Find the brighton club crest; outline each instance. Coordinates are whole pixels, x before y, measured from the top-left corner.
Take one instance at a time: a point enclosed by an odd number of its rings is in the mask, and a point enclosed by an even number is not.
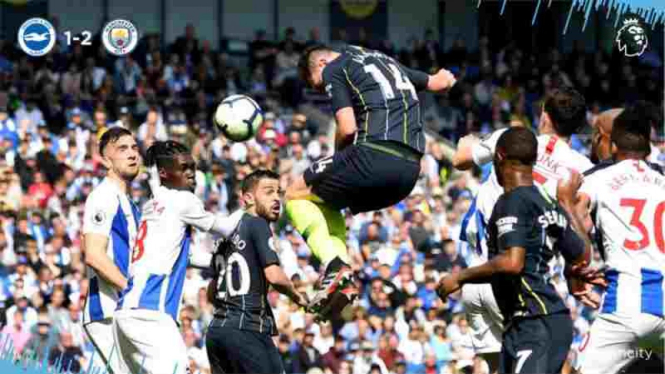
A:
[[[645,27],[638,17],[633,15],[627,15],[624,19],[622,27],[618,30],[617,35],[615,40],[618,46],[619,51],[623,52],[625,56],[630,57],[642,55],[648,46],[648,40]]]
[[[104,45],[108,52],[117,56],[122,56],[130,53],[133,51],[137,44],[139,36],[138,31],[132,23],[126,20],[117,19],[108,23],[103,30],[102,37]]]

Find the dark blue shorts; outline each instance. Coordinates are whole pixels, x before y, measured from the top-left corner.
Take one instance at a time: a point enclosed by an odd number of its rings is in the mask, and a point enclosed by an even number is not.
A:
[[[401,144],[390,142],[375,142],[351,145],[330,157],[319,160],[311,165],[304,173],[305,183],[312,188],[312,192],[328,204],[339,210],[349,208],[354,214],[383,209],[398,203],[408,196],[412,191],[420,175],[420,154]]]
[[[270,335],[262,333],[223,326],[222,320],[214,319],[210,325],[206,337],[206,347],[211,367],[212,374],[240,374],[245,373],[268,374],[280,374],[285,372],[281,357]]]
[[[523,318],[516,318],[509,324],[503,336],[499,373],[542,374],[549,374],[560,373],[569,352],[573,337],[573,325],[568,310],[551,315]]]

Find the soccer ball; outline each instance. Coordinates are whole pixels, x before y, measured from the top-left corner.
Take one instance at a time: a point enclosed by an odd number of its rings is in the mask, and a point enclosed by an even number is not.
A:
[[[257,103],[250,97],[243,95],[233,95],[224,99],[218,106],[214,115],[214,123],[224,135],[224,136],[233,141],[238,142],[246,141],[254,136],[263,122],[263,112]]]

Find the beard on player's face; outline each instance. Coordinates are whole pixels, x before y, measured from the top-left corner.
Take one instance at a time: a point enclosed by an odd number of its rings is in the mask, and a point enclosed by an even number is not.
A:
[[[256,201],[256,211],[257,215],[264,218],[270,222],[275,222],[279,218],[279,214],[274,211],[272,203],[263,203]]]

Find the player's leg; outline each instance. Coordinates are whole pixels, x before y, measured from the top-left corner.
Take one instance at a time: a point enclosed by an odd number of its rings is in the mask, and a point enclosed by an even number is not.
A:
[[[224,329],[223,322],[217,319],[213,319],[206,334],[206,349],[211,368],[211,374],[241,373],[239,352],[235,348],[238,341],[244,338],[236,329]]]
[[[93,345],[95,349],[93,358],[92,367],[98,370],[102,369],[115,374],[122,373],[117,365],[117,359],[118,353],[114,343],[113,324],[113,319],[106,319],[106,320],[91,322],[83,326],[84,331],[87,337]]]
[[[222,322],[215,320],[210,326],[206,340],[206,346],[213,374],[226,374],[235,373],[239,374],[250,373],[262,374],[283,373],[284,371],[280,356],[269,335],[251,331],[240,330],[234,327],[223,326]]]
[[[633,327],[638,339],[638,344],[637,351],[632,352],[633,355],[638,357],[635,361],[623,369],[626,374],[638,373],[665,373],[665,367],[664,353],[665,347],[665,319],[654,315],[644,313],[638,318],[633,318]]]
[[[169,315],[159,312],[148,310],[124,310],[116,313],[115,317],[117,342],[126,365],[131,373],[160,374],[164,373],[175,374],[188,374],[188,363],[187,350],[182,337],[175,322]]]
[[[266,334],[253,333],[257,336],[257,340],[260,339],[264,348],[265,359],[266,363],[265,366],[267,372],[281,374],[285,373],[285,370],[281,356],[278,350],[273,341],[272,337]]]
[[[631,318],[623,318],[613,314],[604,313],[597,316],[585,338],[578,349],[579,360],[578,371],[584,374],[618,373],[623,368],[629,365],[635,358],[631,353],[637,348],[636,335],[631,326],[630,327]]]
[[[573,323],[568,313],[559,313],[542,318],[547,327],[549,334],[549,348],[545,355],[548,360],[548,364],[547,373],[561,373],[564,365],[568,357],[573,338]]]
[[[287,188],[286,195],[287,202],[285,208],[287,216],[294,227],[305,239],[311,249],[314,256],[324,264],[328,263],[336,257],[340,257],[343,261],[348,262],[348,256],[345,242],[346,238],[346,229],[344,219],[339,209],[330,206],[312,192],[312,188],[305,183],[305,176],[301,175]]]
[[[337,292],[347,296],[347,301],[351,302],[357,295],[353,273],[349,265],[346,243],[346,222],[340,210],[351,205],[353,197],[357,194],[358,176],[351,159],[358,159],[358,150],[353,145],[330,157],[317,161],[287,188],[285,211],[294,228],[304,237],[312,251],[313,255],[321,261],[324,271],[317,286],[309,308],[318,313],[325,308],[330,297]]]
[[[501,357],[499,368],[499,373],[513,373],[517,374],[524,373],[547,373],[549,357],[547,355],[550,349],[550,334],[543,320],[539,316],[534,318],[524,318],[513,321],[504,335]]]
[[[502,329],[500,312],[493,310],[494,306],[498,309],[489,284],[468,284],[463,286],[462,291],[462,301],[471,332],[472,342],[475,352],[486,361],[490,369],[490,373],[494,373],[498,369],[501,347],[501,339]],[[485,300],[491,297],[489,302]],[[498,314],[498,321],[495,315]]]

